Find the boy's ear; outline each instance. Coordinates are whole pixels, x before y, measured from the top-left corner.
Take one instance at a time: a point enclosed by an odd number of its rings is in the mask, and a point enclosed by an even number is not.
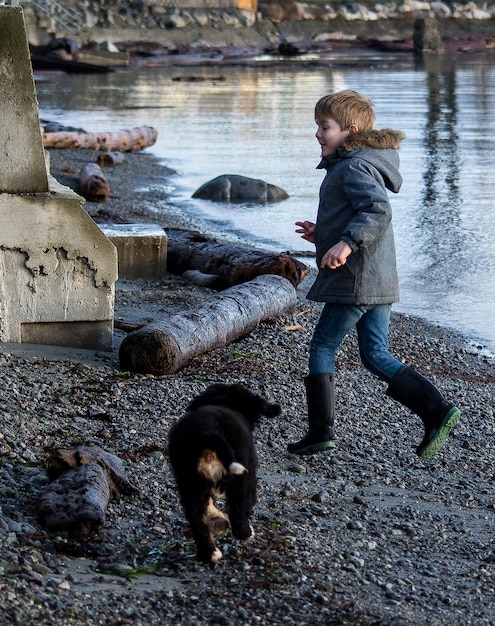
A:
[[[359,129],[357,125],[353,123],[353,124],[350,125],[348,129],[349,133],[354,133],[359,131]]]

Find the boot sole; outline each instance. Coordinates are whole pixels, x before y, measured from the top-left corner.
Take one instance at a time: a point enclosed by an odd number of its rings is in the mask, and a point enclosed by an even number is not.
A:
[[[289,447],[287,451],[293,454],[304,455],[309,455],[317,453],[321,451],[329,450],[335,448],[335,441],[325,441],[327,442],[322,442],[311,444],[302,448],[295,450],[291,450]]]
[[[460,417],[460,411],[457,407],[453,407],[447,414],[433,439],[422,449],[417,451],[418,456],[422,458],[430,458],[435,454],[443,447],[447,440],[451,429],[457,425]]]

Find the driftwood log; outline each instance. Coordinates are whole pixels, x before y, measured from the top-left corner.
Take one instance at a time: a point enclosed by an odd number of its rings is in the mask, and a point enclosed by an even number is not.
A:
[[[197,270],[204,274],[210,275],[208,286],[218,289],[223,289],[249,281],[259,275],[270,274],[276,275],[286,278],[293,286],[297,286],[307,274],[309,269],[305,264],[286,254],[275,254],[267,253],[254,249],[220,242],[197,231],[178,229],[166,229],[168,239],[167,244],[167,270],[176,274],[182,274],[191,270]]]
[[[157,375],[170,374],[176,372],[192,358],[204,353],[209,350],[227,345],[235,339],[245,335],[256,327],[263,320],[295,310],[297,299],[295,288],[287,279],[274,275],[262,275],[249,282],[232,287],[205,301],[193,311],[177,314],[164,321],[149,324],[125,337],[120,346],[119,355],[121,369]]]
[[[66,473],[50,484],[40,497],[38,510],[40,521],[50,532],[63,531],[68,533],[71,538],[79,538],[86,537],[95,532],[104,524],[107,506],[110,499],[109,486],[103,470],[98,464],[93,463],[76,468]]]
[[[125,158],[123,153],[114,151],[112,152],[104,152],[98,155],[96,162],[100,166],[108,167],[112,166],[121,165],[124,161]]]
[[[123,130],[115,132],[101,132],[67,131],[48,133],[43,133],[43,144],[45,148],[66,149],[73,149],[77,148],[108,152],[116,151],[125,152],[132,152],[139,151],[154,144],[158,134],[155,128],[147,126],[143,126],[134,128],[130,130]]]
[[[110,192],[110,186],[100,167],[97,163],[87,163],[81,170],[79,180],[80,194],[88,201],[100,203],[105,201]]]
[[[87,537],[104,524],[107,505],[110,500],[119,497],[123,494],[132,494],[137,491],[126,476],[119,458],[97,447],[80,446],[72,449],[58,449],[52,452],[47,462],[47,474],[51,481],[40,497],[38,511],[41,523],[50,531],[64,531],[74,538]]]

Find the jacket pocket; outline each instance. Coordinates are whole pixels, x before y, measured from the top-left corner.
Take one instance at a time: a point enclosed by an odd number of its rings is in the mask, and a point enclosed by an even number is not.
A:
[[[324,301],[337,302],[341,299],[346,301],[355,296],[356,282],[356,276],[346,264],[334,270],[328,268],[324,268],[320,270],[316,279],[308,294],[308,298],[315,301]]]

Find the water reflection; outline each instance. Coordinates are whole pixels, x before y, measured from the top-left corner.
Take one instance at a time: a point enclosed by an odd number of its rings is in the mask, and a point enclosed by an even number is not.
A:
[[[459,277],[456,267],[462,264],[466,271],[463,241],[466,235],[461,230],[460,210],[462,201],[460,196],[459,181],[459,168],[460,158],[458,147],[457,116],[458,112],[457,97],[457,76],[454,68],[449,68],[443,71],[426,71],[427,99],[427,116],[424,135],[425,151],[425,166],[423,176],[424,184],[418,209],[418,221],[424,245],[429,252],[428,264],[422,277],[425,284],[438,290],[454,288]]]
[[[359,67],[268,68],[150,68],[111,74],[60,77],[37,84],[41,117],[91,130],[114,130],[148,124],[158,128],[158,141],[150,150],[179,173],[173,183],[172,203],[180,210],[192,216],[209,234],[242,239],[271,250],[309,250],[313,248],[294,234],[293,225],[295,220],[315,218],[322,173],[315,169],[319,159],[313,116],[314,103],[322,94],[345,88],[361,90],[375,102],[379,126],[404,129],[407,139],[400,154],[404,184],[400,194],[392,196],[401,288],[399,309],[460,329],[487,340],[495,351],[495,323],[492,312],[495,296],[495,225],[493,203],[495,184],[492,174],[492,137],[495,131],[495,60],[464,57],[464,62],[442,57],[431,57],[416,65],[412,56],[404,56],[400,65]],[[190,198],[199,185],[221,174],[240,174],[266,180],[287,190],[290,199],[273,205],[232,207]],[[202,80],[181,80],[194,75]]]

